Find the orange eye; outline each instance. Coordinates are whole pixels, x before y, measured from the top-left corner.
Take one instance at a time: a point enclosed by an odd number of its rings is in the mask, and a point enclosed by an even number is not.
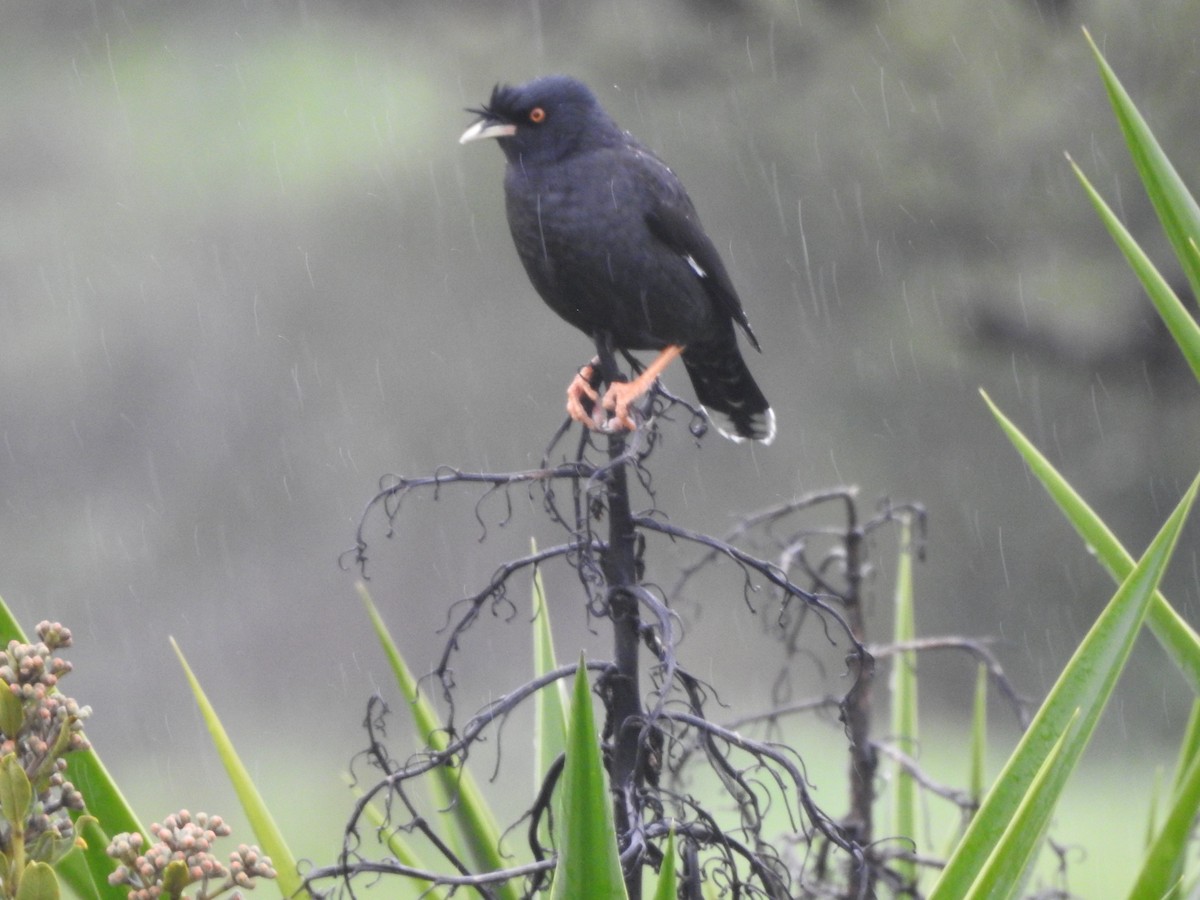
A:
[[[545,120],[546,116],[545,110],[541,107],[535,107],[529,112],[528,116],[530,121],[535,124],[539,124]]]

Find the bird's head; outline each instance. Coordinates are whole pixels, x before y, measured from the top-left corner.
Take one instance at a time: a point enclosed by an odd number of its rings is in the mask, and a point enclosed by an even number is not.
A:
[[[467,110],[480,117],[460,136],[460,144],[487,138],[496,138],[509,161],[553,162],[582,150],[619,143],[624,134],[603,109],[588,87],[578,80],[567,76],[556,75],[542,77],[518,86],[496,85],[487,104],[480,108]]]

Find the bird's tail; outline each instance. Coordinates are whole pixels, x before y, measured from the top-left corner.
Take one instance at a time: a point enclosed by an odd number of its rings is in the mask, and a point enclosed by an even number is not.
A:
[[[770,444],[775,436],[775,415],[750,372],[735,341],[728,344],[689,345],[682,358],[700,403],[705,407],[720,433],[735,442],[741,442],[748,439]]]

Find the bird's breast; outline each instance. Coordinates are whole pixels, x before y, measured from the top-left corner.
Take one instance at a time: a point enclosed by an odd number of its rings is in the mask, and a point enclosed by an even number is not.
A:
[[[630,173],[598,165],[544,167],[534,172],[511,165],[505,179],[506,211],[515,246],[532,283],[548,305],[563,318],[590,335],[602,330],[612,333],[619,344],[631,349],[653,349],[669,343],[683,343],[696,322],[708,315],[709,304],[694,268],[682,257],[665,247],[650,231],[646,223],[646,201]]]

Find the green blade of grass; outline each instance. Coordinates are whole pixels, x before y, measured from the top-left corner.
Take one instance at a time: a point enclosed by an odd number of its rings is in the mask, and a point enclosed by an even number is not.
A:
[[[554,900],[627,900],[608,792],[595,726],[585,662],[581,656],[575,679],[568,728],[566,761],[562,778],[563,802],[563,831],[552,896]]]
[[[539,691],[535,700],[535,784],[540,782],[555,759],[564,752],[566,731],[566,699],[561,679],[545,690]],[[541,572],[535,567],[532,582],[534,673],[539,677],[558,668]],[[536,542],[531,542],[531,551],[537,553]]]
[[[442,765],[434,769],[438,787],[444,797],[454,799],[449,805],[449,812],[456,827],[460,842],[470,855],[473,863],[482,871],[495,871],[508,867],[511,863],[499,851],[500,833],[492,812],[470,770],[464,766],[453,767]],[[359,582],[357,588],[411,714],[418,733],[430,749],[441,752],[447,745],[446,731],[436,712],[420,692],[417,680],[412,674],[363,583]],[[512,900],[518,900],[520,892],[516,885],[505,883],[494,888],[498,896]]]
[[[965,817],[942,855],[949,858],[957,843],[961,841],[965,828],[980,807],[987,785],[986,777],[987,743],[987,715],[988,681],[989,676],[987,666],[981,663],[977,669],[969,753],[969,769],[967,781],[967,787],[970,804]]]
[[[1133,559],[1106,525],[1039,451],[999,409],[985,392],[981,391],[982,396],[999,424],[1026,463],[1100,562],[1118,583],[1124,580],[1133,568]],[[1184,676],[1195,693],[1200,695],[1200,637],[1157,591],[1147,614],[1147,625],[1174,664]]]
[[[175,640],[170,637],[170,642],[178,658],[223,765],[262,850],[270,858],[277,873],[277,884],[283,896],[305,900],[310,896],[304,886],[293,855],[250,775],[237,753],[215,710]]]
[[[1194,296],[1200,297],[1200,256],[1196,255],[1190,245],[1192,241],[1200,240],[1200,208],[1158,143],[1152,132],[1088,32],[1084,29],[1085,36],[1094,54],[1117,119],[1148,195],[1154,206],[1168,238],[1172,244],[1191,286]]]
[[[986,784],[987,720],[988,672],[986,665],[980,664],[978,668],[974,702],[971,747],[971,763],[968,784],[971,799],[977,808],[982,799]]]
[[[565,689],[562,680],[557,680],[538,692],[535,698],[534,768],[533,777],[535,785],[543,785],[554,763],[565,753],[567,712]],[[532,581],[532,613],[534,668],[535,676],[540,677],[558,668],[541,570],[535,566]],[[550,813],[540,819],[538,834],[540,840],[548,844],[553,840],[552,825],[562,823],[562,791],[553,793],[550,802]],[[536,541],[531,540],[531,553],[537,554]]]
[[[1200,381],[1200,328],[1170,286],[1107,204],[1095,189],[1077,164],[1068,155],[1068,160],[1105,225],[1126,258],[1190,366],[1196,378]]]
[[[917,651],[911,649],[899,652],[894,658],[891,676],[892,698],[892,732],[895,740],[906,754],[915,757],[918,739]],[[899,549],[896,579],[894,641],[899,645],[912,642],[916,637],[913,586],[911,524],[906,516],[900,520]],[[915,846],[917,835],[917,808],[916,783],[911,773],[897,761],[893,783],[893,834],[912,840]],[[897,873],[905,883],[915,885],[919,873],[915,861],[898,859],[895,864]]]
[[[1062,746],[1063,777],[1055,776],[1054,784],[1064,780],[1085,748],[1131,650],[1200,485],[1198,475],[1146,551],[1077,648],[999,776],[930,894],[931,900],[945,900],[962,897],[981,872],[1046,759],[1077,711],[1081,711],[1078,726],[1072,729]]]
[[[1164,787],[1164,775],[1162,766],[1157,766],[1150,799],[1145,850],[1148,855],[1161,837],[1158,818],[1165,799],[1167,809],[1177,808],[1187,783],[1193,761],[1200,755],[1200,699],[1194,699],[1182,739],[1173,782],[1169,789]],[[1172,900],[1179,896],[1178,883],[1184,873],[1184,860],[1177,857],[1169,862],[1160,859],[1164,851],[1161,847],[1159,865],[1174,865],[1173,876],[1159,881],[1173,886],[1170,892],[1163,896]],[[1186,896],[1194,896],[1189,892]]]
[[[966,900],[1008,900],[1018,894],[1026,879],[1049,825],[1054,809],[1071,769],[1071,763],[1065,751],[1069,735],[1081,712],[1077,709],[1063,732],[1052,747],[1026,790],[998,842],[966,896]]]
[[[1143,860],[1142,868],[1128,896],[1132,900],[1173,896],[1182,880],[1193,824],[1200,809],[1200,754],[1194,754],[1173,798],[1173,802],[1161,828]]]

